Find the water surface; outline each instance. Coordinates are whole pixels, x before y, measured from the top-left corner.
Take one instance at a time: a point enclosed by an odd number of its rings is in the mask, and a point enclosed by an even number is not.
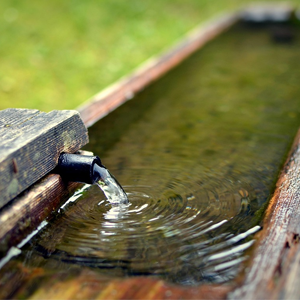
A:
[[[290,147],[300,122],[300,92],[299,88],[300,68],[300,34],[294,27],[296,38],[292,44],[275,44],[270,37],[270,28],[252,29],[239,24],[207,45],[157,82],[148,87],[124,105],[89,129],[91,141],[87,148],[97,154],[122,185],[128,197],[130,203],[112,207],[97,186],[87,187],[78,195],[78,199],[65,207],[51,224],[43,230],[22,255],[28,265],[38,265],[55,272],[74,266],[85,266],[113,276],[149,275],[158,276],[179,284],[198,284],[204,282],[226,282],[234,278],[247,258],[247,250],[254,243],[253,234],[258,230],[264,208],[272,192],[280,169]]]

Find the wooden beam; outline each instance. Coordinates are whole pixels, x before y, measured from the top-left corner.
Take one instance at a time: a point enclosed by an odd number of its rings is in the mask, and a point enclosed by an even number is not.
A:
[[[255,249],[254,256],[251,260],[251,265],[247,270],[243,284],[230,295],[229,299],[298,299],[300,294],[300,193],[300,130],[299,130],[289,155],[276,186],[276,189],[267,209],[263,225],[263,229],[258,236],[257,248]]]
[[[55,174],[50,174],[36,183],[35,185],[21,194],[21,195],[14,199],[12,203],[1,210],[0,217],[0,256],[4,255],[10,247],[17,245],[27,235],[37,228],[42,221],[50,218],[53,213],[62,205],[64,200],[70,196],[81,184],[77,183],[65,183],[59,175]]]
[[[38,227],[43,220],[50,220],[54,214],[75,191],[77,189],[82,185],[82,183],[70,182],[65,182],[59,174],[51,173],[41,179],[10,202],[10,203],[0,210],[0,257],[4,255],[11,247],[16,245],[23,240],[25,236],[29,234]],[[92,152],[79,150],[81,151],[76,152],[80,155],[93,155]]]
[[[0,111],[0,208],[23,191],[36,182],[56,167],[59,155],[63,152],[75,152],[88,143],[88,137],[87,130],[80,117],[77,111],[52,111],[48,113],[41,112],[37,110],[19,109],[8,109]]]

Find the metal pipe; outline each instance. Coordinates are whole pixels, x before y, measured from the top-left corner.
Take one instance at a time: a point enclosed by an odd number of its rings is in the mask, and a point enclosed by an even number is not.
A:
[[[102,164],[100,158],[97,156],[90,156],[75,154],[64,153],[59,156],[57,171],[63,178],[69,181],[86,183],[89,184],[93,184],[99,180],[101,175],[97,171],[97,167],[95,171],[95,166],[97,165],[103,168],[106,168]]]

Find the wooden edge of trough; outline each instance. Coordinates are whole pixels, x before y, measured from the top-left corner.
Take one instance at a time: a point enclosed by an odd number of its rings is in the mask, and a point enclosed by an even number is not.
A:
[[[245,273],[245,279],[241,286],[228,296],[232,299],[298,299],[300,294],[300,189],[300,129],[296,136],[294,143],[282,170],[276,185],[275,191],[266,210],[263,222],[263,230],[255,237],[258,239],[254,253],[251,260],[251,264]]]
[[[81,183],[71,182],[65,182],[59,174],[51,173],[41,179],[35,184],[23,192],[10,203],[2,208],[0,212],[0,258],[12,247],[16,245],[23,240],[25,236],[29,234],[34,230],[46,219],[50,219],[53,213],[57,211],[72,194],[78,188],[83,185]],[[79,151],[79,154],[86,155],[90,155],[93,153],[86,151]]]
[[[29,299],[33,300],[46,299],[112,299],[128,299],[135,300],[145,299],[149,300],[166,299],[179,300],[190,299],[211,299],[220,300],[225,298],[230,288],[226,285],[222,285],[182,286],[174,285],[161,280],[142,276],[125,278],[110,278],[102,275],[93,270],[84,267],[73,276],[68,275],[67,272],[59,275],[44,272],[42,268],[34,268],[30,269],[23,266],[19,263],[12,261],[10,265],[5,265],[10,274],[0,282],[0,299],[16,298]],[[34,290],[31,282],[35,282],[36,287]]]
[[[17,109],[11,108],[0,111],[0,209],[55,168],[58,162],[59,157],[62,152],[73,153],[88,143],[88,134],[87,130],[77,110],[54,110],[47,113],[36,110],[26,109]]]
[[[62,199],[72,194],[79,185],[78,183],[64,183],[60,175],[56,174],[50,174],[36,183],[33,187],[23,193],[14,200],[14,203],[3,208],[0,215],[0,224],[2,224],[0,228],[0,255],[5,253],[8,249],[22,241],[25,235],[30,234],[35,229],[36,229],[41,222],[46,219],[63,204]]]

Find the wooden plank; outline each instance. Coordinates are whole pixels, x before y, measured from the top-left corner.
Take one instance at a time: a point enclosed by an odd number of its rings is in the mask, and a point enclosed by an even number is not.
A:
[[[72,276],[68,271],[57,274],[51,274],[44,272],[42,268],[35,268],[25,267],[15,262],[10,262],[4,269],[0,271],[0,276],[5,272],[6,276],[2,276],[3,280],[0,283],[0,299],[16,299],[20,298],[27,299],[122,299],[147,299],[151,300],[162,299],[179,299],[184,300],[197,299],[226,299],[226,295],[233,288],[229,285],[207,285],[187,287],[188,286],[176,286],[162,280],[145,277],[117,278],[100,274],[93,270],[83,267],[74,272]]]
[[[0,128],[0,208],[56,167],[59,155],[63,152],[75,152],[88,142],[88,137],[87,130],[82,121],[77,111],[52,111],[48,113],[40,112],[36,110],[16,109],[7,109],[0,112],[1,127]]]
[[[252,264],[246,272],[245,279],[241,287],[237,288],[229,297],[231,299],[298,299],[300,294],[300,226],[300,130],[299,130],[291,151],[276,185],[276,189],[267,209],[263,225],[263,229],[258,236],[259,241],[253,257]]]
[[[133,95],[144,88],[152,82],[158,79],[168,71],[173,68],[194,52],[198,50],[209,41],[228,28],[233,24],[239,20],[239,13],[233,13],[220,16],[213,20],[196,28],[185,36],[179,43],[161,55],[148,60],[134,71],[130,74],[98,94],[77,109],[87,127],[91,126],[97,121],[122,104],[133,97]]]
[[[16,246],[27,235],[37,228],[40,223],[45,219],[49,220],[52,216],[70,196],[74,191],[82,185],[81,183],[69,182],[63,181],[60,175],[52,173],[44,177],[22,193],[10,203],[0,210],[0,257],[5,255],[8,250],[13,246]],[[76,153],[83,155],[93,155],[93,153],[88,151],[79,151]]]
[[[3,132],[6,127],[10,127],[15,126],[15,125],[24,123],[27,120],[41,113],[39,110],[31,109],[16,109],[8,108],[8,109],[0,111],[0,134]]]
[[[1,210],[0,217],[0,257],[5,255],[5,254],[11,247],[16,245],[23,240],[25,236],[37,228],[42,221],[51,217],[51,216],[63,203],[81,184],[77,183],[65,183],[58,174],[50,174],[39,181],[33,186],[14,199],[12,204],[5,207]]]

